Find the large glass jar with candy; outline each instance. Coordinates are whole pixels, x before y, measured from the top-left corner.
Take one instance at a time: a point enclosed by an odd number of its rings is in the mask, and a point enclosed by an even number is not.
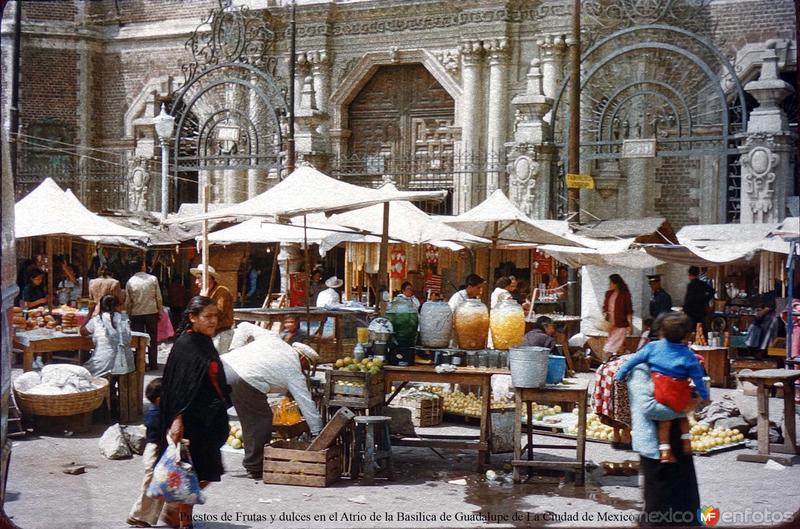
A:
[[[412,347],[416,345],[416,339],[419,320],[419,315],[411,299],[397,298],[388,305],[385,316],[392,324],[394,331],[394,337],[399,347]]]
[[[478,299],[468,299],[457,308],[454,315],[455,332],[459,348],[470,350],[481,349],[485,348],[489,329],[489,312],[487,306]]]
[[[449,346],[452,331],[453,321],[453,314],[448,304],[444,301],[428,301],[422,305],[420,313],[420,342],[422,346],[433,348],[444,348]]]
[[[507,349],[518,346],[523,342],[525,331],[525,318],[524,311],[520,305],[514,300],[506,300],[497,304],[491,312],[490,319],[490,324],[492,335],[493,347],[496,349]]]

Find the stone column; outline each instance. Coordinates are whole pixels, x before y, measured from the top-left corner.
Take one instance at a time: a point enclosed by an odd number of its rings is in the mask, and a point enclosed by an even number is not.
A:
[[[318,110],[316,105],[313,78],[310,76],[306,76],[299,100],[299,107],[295,115],[295,145],[298,158],[315,165],[319,170],[324,170],[327,157],[324,151],[324,144],[322,136],[318,133],[318,127],[325,115]]]
[[[498,38],[484,43],[489,55],[489,94],[487,140],[487,168],[486,191],[487,197],[504,183],[500,182],[501,170],[504,163],[504,146],[506,138],[508,109],[508,69],[509,47],[507,38]]]
[[[552,99],[542,94],[542,78],[539,59],[534,59],[531,63],[527,77],[526,92],[515,97],[512,101],[516,116],[516,126],[514,134],[513,149],[509,155],[508,171],[509,175],[509,185],[508,194],[510,198],[522,211],[534,218],[549,218],[551,207],[553,162],[556,154],[553,144],[548,143],[549,126],[542,118],[552,106]]]
[[[315,94],[316,104],[316,108],[322,113],[327,114],[330,94],[330,63],[326,50],[321,50],[308,53],[308,58],[311,65],[311,73],[313,80],[313,86]],[[318,129],[327,143],[328,137],[328,126],[327,119],[320,124]]]
[[[565,54],[567,47],[564,36],[559,34],[554,35],[546,35],[537,40],[543,80],[543,94],[550,98],[555,99],[558,93],[558,90],[563,80],[565,66]],[[545,118],[551,122],[551,115],[549,111]]]
[[[481,66],[484,53],[482,41],[465,41],[461,44],[462,64],[463,96],[462,113],[462,171],[459,179],[455,202],[457,213],[463,212],[473,207],[471,178],[474,172],[477,159],[480,149],[480,127],[482,115]]]
[[[786,198],[792,192],[793,160],[793,143],[788,124],[788,119],[780,104],[794,90],[789,84],[779,78],[778,58],[773,45],[763,53],[760,79],[748,83],[744,89],[758,100],[759,105],[749,116],[745,144],[739,147],[742,172],[740,223],[766,223],[782,221],[785,216]]]
[[[299,108],[300,100],[300,96],[304,83],[304,79],[311,73],[311,63],[309,59],[309,52],[300,52],[296,54],[295,73],[295,94],[294,107],[295,111]]]

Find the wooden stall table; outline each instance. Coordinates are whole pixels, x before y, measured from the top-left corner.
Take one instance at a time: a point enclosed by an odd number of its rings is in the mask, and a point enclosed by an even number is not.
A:
[[[23,356],[23,371],[32,371],[33,360],[36,355],[61,351],[87,351],[93,348],[93,342],[91,336],[82,337],[78,334],[67,334],[45,329],[36,330],[16,333],[14,339],[14,348],[22,350]],[[120,412],[120,422],[126,423],[138,420],[143,414],[145,360],[149,337],[146,333],[132,332],[131,346],[135,351],[135,371],[125,375],[117,376],[119,388]]]
[[[702,356],[704,360],[705,367],[711,380],[711,385],[717,387],[722,387],[724,388],[728,386],[730,362],[729,361],[728,348],[724,347],[719,347],[692,345],[691,348],[694,352]]]
[[[588,386],[588,381],[579,379],[565,379],[562,384],[548,385],[542,388],[515,388],[516,414],[514,437],[514,456],[511,462],[513,468],[512,475],[514,483],[520,482],[519,467],[557,469],[575,472],[575,482],[577,486],[583,486],[585,479],[585,455],[586,433]],[[577,437],[575,446],[550,444],[533,445],[532,402],[550,404],[574,402],[578,405]],[[534,448],[565,449],[576,449],[576,459],[568,461],[534,461]],[[527,415],[527,444],[522,448],[522,416],[523,408]],[[521,459],[524,451],[527,459]]]
[[[800,379],[800,371],[781,369],[766,369],[757,371],[744,370],[737,375],[738,379],[743,382],[749,382],[757,386],[757,414],[758,454],[739,454],[736,460],[764,463],[771,459],[785,466],[791,466],[799,453],[797,445],[795,406],[793,385],[795,380]],[[784,413],[784,444],[769,443],[769,391],[778,382],[783,383]],[[777,454],[787,454],[786,456]]]
[[[510,371],[506,369],[478,368],[474,367],[458,367],[453,373],[437,373],[434,366],[410,366],[406,367],[384,366],[385,388],[390,392],[393,383],[400,383],[386,401],[387,406],[399,392],[410,381],[419,382],[444,383],[480,386],[481,392],[480,434],[477,439],[473,436],[429,435],[414,437],[405,437],[398,440],[393,440],[392,444],[402,446],[474,450],[478,452],[478,471],[490,462],[491,414],[491,376],[499,374],[509,375]]]
[[[323,356],[321,350],[324,344],[328,343],[329,338],[322,335],[324,322],[329,318],[334,319],[334,332],[331,343],[333,343],[335,355],[334,359],[322,357],[321,362],[329,362],[344,357],[343,343],[344,339],[344,319],[348,317],[364,317],[373,313],[373,309],[359,310],[329,310],[324,308],[312,307],[307,312],[305,307],[289,307],[285,308],[244,308],[234,309],[234,320],[264,323],[269,327],[276,323],[282,323],[285,317],[291,315],[296,317],[301,321],[299,328],[305,332],[305,326],[302,321],[317,322],[319,325],[317,331],[310,336],[310,344]]]
[[[594,357],[602,363],[609,359],[603,349],[608,338],[608,334],[602,333],[604,334],[587,334],[587,345],[592,351]],[[631,352],[635,352],[642,336],[626,336],[624,344],[624,350]]]

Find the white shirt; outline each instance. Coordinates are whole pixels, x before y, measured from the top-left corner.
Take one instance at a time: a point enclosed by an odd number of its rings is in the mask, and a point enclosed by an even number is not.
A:
[[[335,289],[331,288],[327,288],[319,293],[317,297],[316,304],[317,307],[324,307],[327,305],[336,305],[341,303],[341,299],[339,293]]]
[[[449,299],[448,303],[454,315],[459,306],[464,303],[469,299],[466,289],[457,292]]]
[[[490,304],[490,308],[494,309],[498,303],[512,298],[511,292],[510,292],[504,288],[497,287],[499,288],[495,288],[491,295]]]
[[[290,393],[298,405],[313,435],[318,434],[322,428],[322,420],[306,384],[306,379],[302,372],[298,353],[274,332],[265,332],[254,336],[255,340],[241,347],[231,350],[220,357],[225,369],[231,369],[244,381],[263,393]]]
[[[419,311],[420,307],[420,303],[419,299],[415,296],[409,296],[411,297],[406,296],[402,293],[401,293],[396,296],[396,298],[405,299],[411,300],[414,305],[415,309]]]

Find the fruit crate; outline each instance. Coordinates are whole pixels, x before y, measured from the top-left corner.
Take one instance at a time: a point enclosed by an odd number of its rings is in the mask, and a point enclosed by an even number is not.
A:
[[[384,386],[384,376],[382,371],[377,374],[339,370],[326,371],[325,402],[326,407],[334,407],[345,406],[352,409],[368,409],[383,404],[385,399]]]
[[[300,486],[327,487],[340,478],[342,466],[341,446],[333,446],[319,451],[307,450],[308,443],[293,441],[276,441],[264,448],[263,482],[269,484],[296,485]]]
[[[421,427],[434,426],[442,423],[444,410],[442,396],[431,393],[417,393],[399,396],[393,403],[393,407],[399,407],[409,409],[412,414],[412,422],[414,426]]]

